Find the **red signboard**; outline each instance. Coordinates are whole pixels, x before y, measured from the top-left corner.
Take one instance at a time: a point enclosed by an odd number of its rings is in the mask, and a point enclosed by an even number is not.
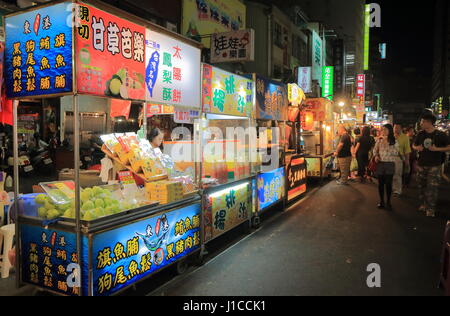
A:
[[[145,100],[145,28],[85,4],[79,4],[76,9],[77,30],[76,34],[77,50],[77,84],[78,92],[87,94],[132,100]]]
[[[356,92],[357,97],[359,97],[361,101],[364,101],[365,95],[365,76],[364,74],[361,74],[357,75],[357,83],[356,81],[357,89],[357,94]]]

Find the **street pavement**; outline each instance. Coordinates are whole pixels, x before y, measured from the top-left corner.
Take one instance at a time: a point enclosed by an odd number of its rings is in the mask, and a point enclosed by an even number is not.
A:
[[[201,267],[184,276],[176,278],[150,295],[179,296],[301,296],[321,295],[330,296],[340,295],[387,296],[405,295],[410,296],[440,296],[444,293],[437,288],[440,270],[440,260],[443,236],[446,220],[450,218],[450,185],[442,186],[439,204],[440,214],[437,219],[427,218],[418,211],[417,189],[408,189],[404,196],[393,200],[394,212],[376,209],[378,201],[376,184],[355,184],[348,186],[339,186],[331,182],[288,211],[274,216],[262,225],[260,229],[218,255]],[[381,269],[381,288],[369,288],[366,281],[369,275],[367,268],[370,263],[379,264]]]
[[[174,269],[165,270],[124,293],[127,296],[151,295],[156,296],[288,296],[339,295],[390,296],[401,295],[440,296],[444,293],[437,288],[440,271],[440,261],[442,242],[446,220],[450,219],[450,183],[441,187],[439,206],[440,212],[438,219],[427,218],[417,211],[418,202],[416,189],[407,190],[404,196],[393,200],[394,212],[389,212],[375,208],[378,202],[376,185],[354,183],[349,186],[337,186],[334,181],[313,190],[310,194],[285,212],[275,209],[268,212],[259,229],[246,236],[239,228],[220,237],[209,245],[207,261],[202,267],[191,267],[186,274],[177,277]],[[35,293],[30,286],[15,291],[13,278],[0,281],[0,295],[43,295],[46,293]],[[381,288],[372,289],[367,287],[367,266],[372,263],[380,264],[381,270]]]

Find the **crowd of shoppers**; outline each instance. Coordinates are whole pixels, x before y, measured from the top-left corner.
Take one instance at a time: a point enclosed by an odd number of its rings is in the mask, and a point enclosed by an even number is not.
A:
[[[363,183],[369,181],[375,176],[378,180],[380,202],[377,208],[392,210],[391,196],[400,197],[403,193],[403,188],[410,185],[412,177],[416,172],[421,205],[419,209],[429,217],[435,217],[439,186],[444,175],[443,166],[446,160],[446,153],[450,151],[450,144],[449,135],[435,128],[436,118],[430,113],[425,113],[421,119],[418,131],[411,127],[403,129],[401,125],[386,124],[380,130],[367,126],[351,131],[347,130],[343,125],[339,127],[340,140],[335,154],[337,158],[341,175],[337,181],[338,185],[348,185],[348,181],[354,181],[351,172],[352,160],[357,162],[357,178]]]

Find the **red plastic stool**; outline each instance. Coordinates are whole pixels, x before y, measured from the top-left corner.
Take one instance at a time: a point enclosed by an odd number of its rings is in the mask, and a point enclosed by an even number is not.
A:
[[[446,228],[444,238],[444,247],[442,255],[442,270],[440,278],[440,286],[446,291],[446,295],[450,297],[450,221],[449,221]]]

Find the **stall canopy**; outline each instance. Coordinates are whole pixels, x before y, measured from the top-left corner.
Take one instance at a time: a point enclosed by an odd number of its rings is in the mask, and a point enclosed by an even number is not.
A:
[[[323,98],[315,98],[313,99],[306,99],[303,110],[313,114],[313,120],[317,122],[324,121],[333,121],[333,102],[327,99]]]
[[[119,13],[127,19],[102,11],[106,7],[110,13],[117,11],[106,5],[93,1],[87,2],[63,2],[42,7],[6,17],[6,39],[5,62],[7,94],[8,98],[38,97],[71,94],[82,94],[126,100],[171,104],[179,107],[200,108],[201,101],[200,46],[187,39],[137,18]]]

